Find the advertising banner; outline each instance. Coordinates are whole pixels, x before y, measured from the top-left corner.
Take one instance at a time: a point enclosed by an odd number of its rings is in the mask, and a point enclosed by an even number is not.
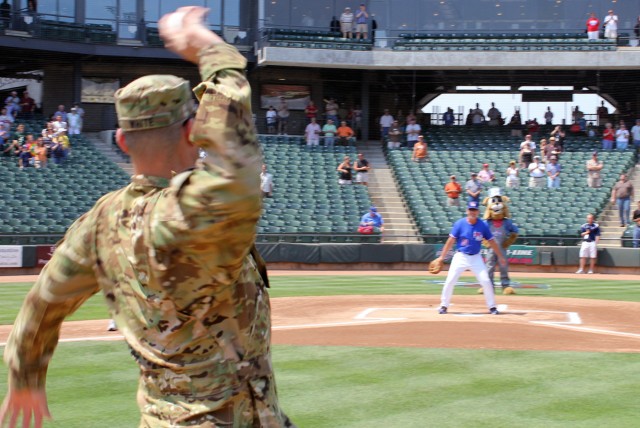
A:
[[[17,267],[22,267],[23,259],[23,246],[16,246],[2,245],[0,248],[0,268]]]
[[[56,245],[41,245],[36,247],[36,253],[37,260],[36,267],[43,267],[51,258],[56,248]]]

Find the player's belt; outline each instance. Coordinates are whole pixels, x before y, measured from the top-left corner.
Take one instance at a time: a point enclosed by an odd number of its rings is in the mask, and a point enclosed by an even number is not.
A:
[[[460,251],[457,252],[467,255],[475,255],[479,253],[468,253]]]

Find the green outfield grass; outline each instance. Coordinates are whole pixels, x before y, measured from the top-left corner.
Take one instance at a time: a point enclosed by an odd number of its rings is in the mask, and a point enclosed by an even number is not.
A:
[[[375,276],[371,275],[355,276],[275,276],[271,278],[272,287],[270,293],[272,297],[351,295],[412,295],[416,294],[437,295],[441,290],[441,285],[429,282],[436,279],[445,280],[443,275],[425,275],[423,276]],[[517,278],[519,283],[549,284],[551,289],[518,289],[517,294],[525,296],[567,297],[627,301],[640,301],[640,282],[636,281],[605,280],[593,279],[586,276],[577,279],[561,279]],[[0,324],[11,324],[15,318],[21,303],[31,285],[27,283],[0,284]],[[108,318],[102,295],[98,294],[85,303],[69,320],[88,320]],[[467,295],[476,294],[476,288],[457,287],[455,291],[457,295]],[[473,281],[473,277],[463,277],[462,280]]]
[[[549,352],[355,347],[275,346],[273,355],[281,401],[284,409],[301,428],[329,428],[517,427],[599,427],[638,427],[637,392],[640,388],[640,353]],[[44,426],[63,428],[127,428],[136,426],[139,418],[135,398],[138,371],[124,342],[61,343],[49,369],[48,390],[54,421]],[[442,286],[427,281],[443,276],[340,276],[272,277],[272,297],[362,294],[438,294]],[[535,289],[518,290],[519,295],[640,301],[640,284],[636,281],[596,280],[586,277],[575,279],[517,279],[522,283],[542,283],[551,285],[549,290]],[[11,323],[30,284],[0,284],[0,323]],[[108,316],[100,295],[89,300],[71,319],[102,319]],[[6,392],[6,367],[0,365],[0,397]],[[476,289],[458,287],[457,295],[476,294]]]

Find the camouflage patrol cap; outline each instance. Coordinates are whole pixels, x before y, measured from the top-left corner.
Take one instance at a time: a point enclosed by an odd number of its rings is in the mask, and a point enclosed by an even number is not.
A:
[[[114,93],[119,126],[123,131],[133,131],[153,129],[167,126],[187,119],[195,110],[189,82],[181,78],[171,75],[150,75],[139,78]]]

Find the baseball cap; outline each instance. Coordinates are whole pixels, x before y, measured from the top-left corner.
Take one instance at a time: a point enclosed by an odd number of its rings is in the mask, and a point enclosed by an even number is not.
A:
[[[370,209],[370,211],[375,212],[377,212],[377,208],[375,206],[371,206]]]
[[[191,116],[195,110],[189,82],[181,78],[171,75],[148,75],[135,80],[114,94],[119,126],[125,131],[138,131],[165,127],[185,120]]]
[[[541,159],[541,157],[537,155],[533,157],[535,158],[533,159]]]
[[[487,167],[490,165],[486,163],[485,164],[484,162],[483,167]]]
[[[477,201],[469,201],[467,205],[467,209],[479,210],[479,205]]]
[[[471,176],[477,176],[477,173],[475,172],[471,172]]]

